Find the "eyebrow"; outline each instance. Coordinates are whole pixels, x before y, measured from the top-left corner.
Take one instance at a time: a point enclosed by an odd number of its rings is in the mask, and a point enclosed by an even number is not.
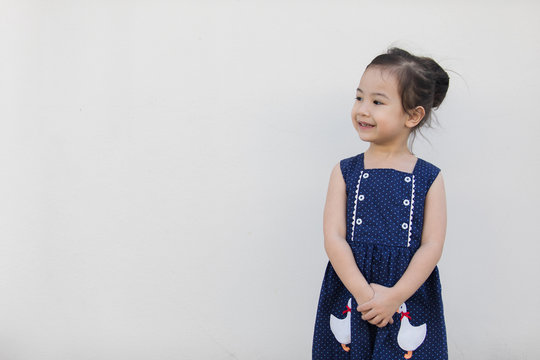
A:
[[[388,96],[383,93],[371,93],[372,97],[373,95],[377,95],[380,96],[385,97],[385,98],[390,100]],[[357,88],[358,93],[359,92],[363,92],[362,93],[364,92],[359,88]]]

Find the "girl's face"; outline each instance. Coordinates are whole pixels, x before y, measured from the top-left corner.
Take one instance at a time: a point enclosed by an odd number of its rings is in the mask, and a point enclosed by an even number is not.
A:
[[[360,81],[356,94],[356,99],[351,114],[353,125],[362,140],[381,145],[401,144],[407,141],[411,129],[406,125],[409,115],[403,110],[400,96],[398,92],[398,82],[394,75],[383,69],[377,66],[366,69]]]

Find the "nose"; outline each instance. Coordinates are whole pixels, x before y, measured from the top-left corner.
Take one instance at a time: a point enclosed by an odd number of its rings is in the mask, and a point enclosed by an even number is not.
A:
[[[369,109],[367,103],[364,101],[360,101],[356,103],[356,114],[362,116],[369,116]]]

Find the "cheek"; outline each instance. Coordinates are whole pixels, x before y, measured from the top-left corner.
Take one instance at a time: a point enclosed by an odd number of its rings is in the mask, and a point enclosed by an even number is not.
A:
[[[352,108],[351,111],[351,118],[354,119],[355,119],[356,115],[358,111],[357,106],[357,104],[355,103]]]

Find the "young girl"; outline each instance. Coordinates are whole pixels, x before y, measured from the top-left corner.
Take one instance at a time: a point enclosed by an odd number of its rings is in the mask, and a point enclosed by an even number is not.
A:
[[[432,110],[440,105],[448,91],[449,79],[447,74],[432,58],[418,57],[398,48],[392,48],[385,54],[377,56],[366,68],[356,92],[356,99],[352,111],[352,124],[361,139],[370,143],[368,151],[342,160],[332,170],[324,213],[324,245],[329,258],[321,290],[315,325],[312,354],[314,359],[328,360],[345,359],[397,359],[436,360],[448,358],[441,292],[437,263],[441,256],[446,230],[446,204],[443,180],[438,167],[413,155],[408,146],[408,140],[422,126],[429,124]]]

